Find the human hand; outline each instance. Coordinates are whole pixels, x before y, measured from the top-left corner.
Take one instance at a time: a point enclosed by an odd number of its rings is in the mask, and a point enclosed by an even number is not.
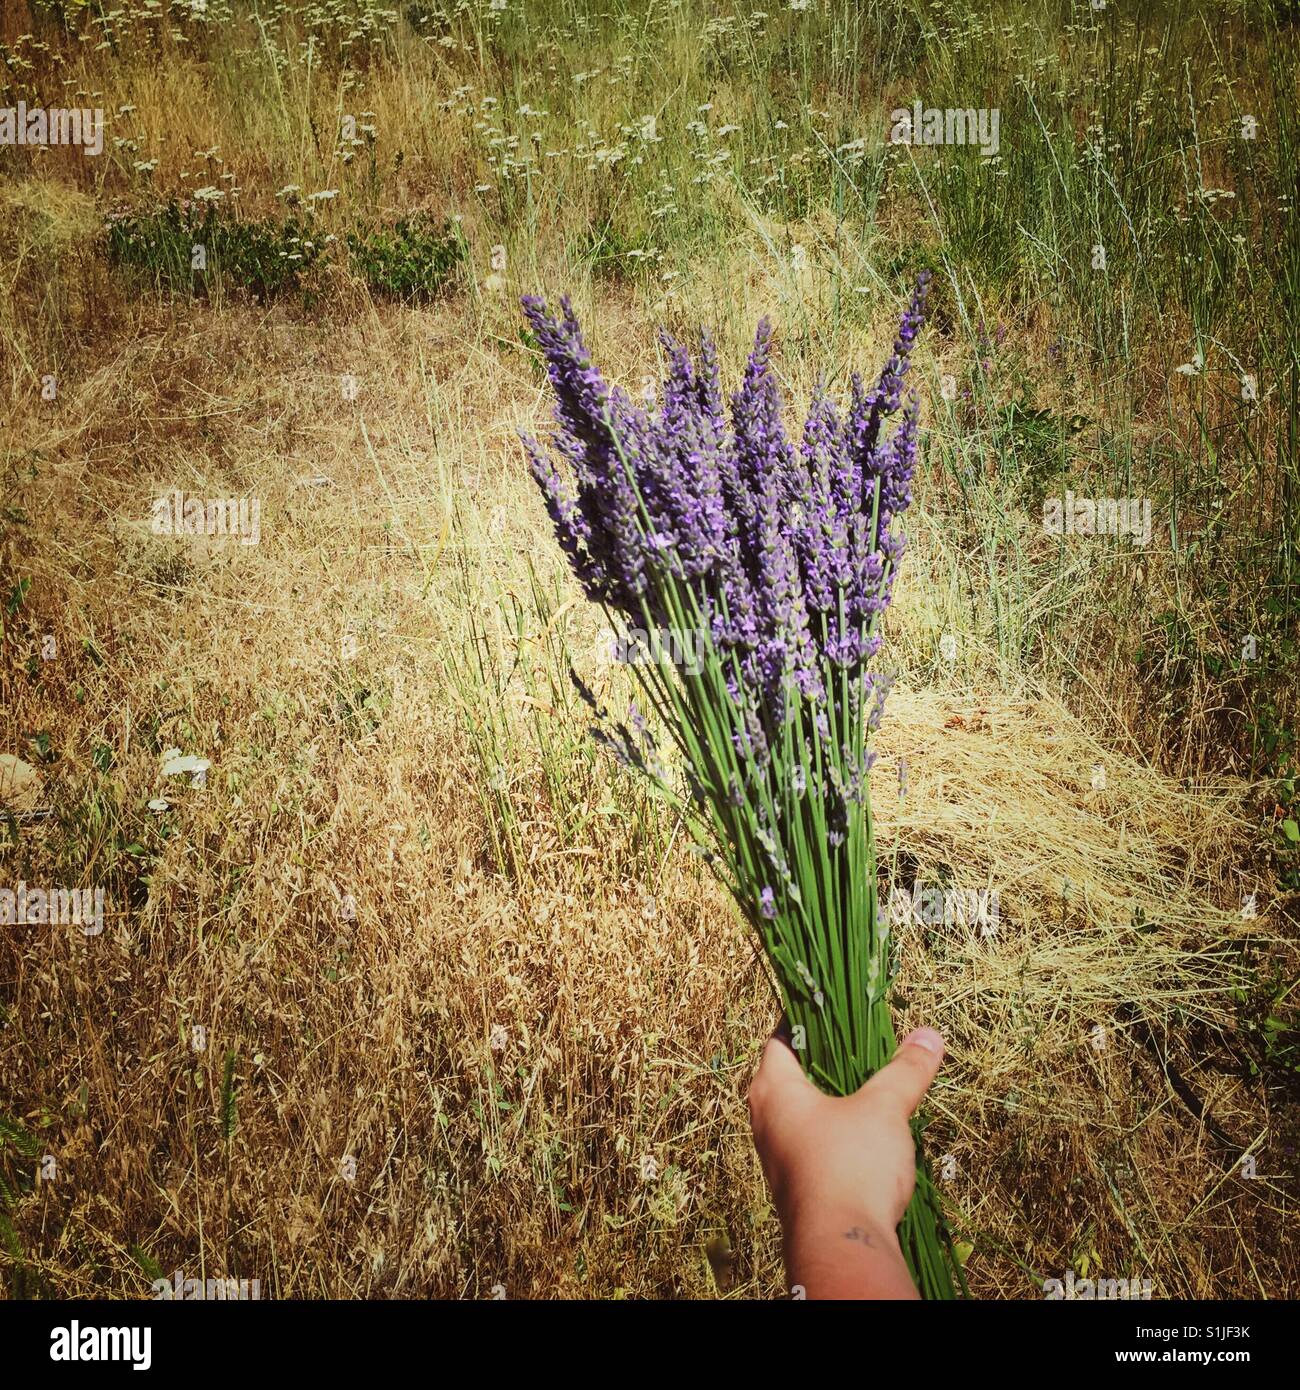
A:
[[[779,1030],[769,1041],[750,1090],[749,1102],[754,1141],[783,1227],[787,1271],[793,1284],[803,1285],[808,1297],[917,1297],[898,1244],[896,1230],[914,1190],[916,1155],[909,1120],[937,1074],[945,1046],[941,1035],[925,1027],[904,1038],[894,1058],[851,1097],[826,1096],[810,1081]]]

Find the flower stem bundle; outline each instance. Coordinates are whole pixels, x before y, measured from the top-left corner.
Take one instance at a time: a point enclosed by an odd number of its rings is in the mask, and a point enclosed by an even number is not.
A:
[[[724,407],[715,346],[702,334],[694,352],[662,333],[668,368],[657,407],[639,406],[594,367],[568,300],[554,316],[539,298],[525,298],[524,311],[544,356],[555,400],[553,448],[524,442],[558,539],[585,593],[622,633],[639,687],[674,744],[673,768],[657,746],[648,721],[635,708],[627,721],[613,723],[575,672],[579,690],[601,719],[597,734],[621,760],[647,774],[676,805],[764,946],[804,1070],[828,1094],[850,1094],[889,1060],[897,1046],[888,1003],[894,951],[878,891],[869,794],[869,734],[879,723],[889,682],[871,669],[905,541],[893,524],[909,503],[918,442],[918,399],[902,399],[909,355],[923,321],[928,279],[923,273],[903,317],[893,351],[874,386],[854,376],[847,408],[841,409],[819,382],[799,441],[785,434],[767,321],[762,322],[740,386]],[[927,1166],[918,1153],[917,1188],[898,1233],[905,1257],[923,1297],[952,1298],[961,1278]]]

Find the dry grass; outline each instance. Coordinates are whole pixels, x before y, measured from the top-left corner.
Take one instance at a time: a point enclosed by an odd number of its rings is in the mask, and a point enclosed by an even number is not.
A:
[[[35,765],[22,791],[0,779],[0,882],[105,888],[107,928],[0,927],[0,1265],[5,1295],[147,1296],[156,1274],[259,1279],[265,1297],[782,1297],[778,1234],[749,1137],[744,1092],[776,1007],[753,943],[666,809],[598,752],[566,673],[570,661],[616,708],[630,690],[568,578],[521,458],[517,432],[545,426],[544,383],[519,337],[518,292],[570,290],[598,357],[632,391],[657,361],[653,327],[713,326],[732,379],[759,315],[774,317],[789,401],[880,359],[916,268],[934,265],[933,317],[916,356],[928,446],[884,651],[900,677],[879,736],[873,793],[883,883],[997,891],[996,931],[954,923],[900,928],[897,1009],[949,1038],[926,1134],[979,1297],[1037,1298],[1047,1276],[1150,1277],[1155,1297],[1287,1297],[1296,1293],[1295,906],[1276,829],[1298,693],[1286,681],[1295,553],[1293,213],[1295,39],[1289,27],[1182,6],[1073,8],[1068,29],[1040,7],[822,5],[724,16],[716,6],[400,6],[365,0],[252,14],[216,0],[201,15],[128,0],[60,26],[39,5],[0,6],[0,97],[104,105],[105,151],[0,150],[0,756]],[[247,216],[306,216],[321,238],[420,210],[458,218],[470,257],[452,295],[423,311],[376,307],[338,243],[312,308],[228,300],[224,266],[191,298],[159,301],[104,263],[105,214],[203,190]],[[1054,543],[1035,512],[1043,490],[1149,491],[1163,515],[1149,548]],[[1002,111],[1000,157],[884,144],[885,114],[914,100]],[[258,545],[153,535],[153,499],[173,491],[260,501]],[[212,761],[205,787],[161,771],[170,748]],[[980,323],[1009,330],[985,365]],[[1262,1076],[1260,1024],[1282,1014]],[[1259,402],[1246,410],[1238,378],[1258,373]],[[1111,258],[1104,281],[1087,268],[1099,239]],[[1243,633],[1259,634],[1259,662],[1238,660]]]
[[[566,586],[514,436],[545,407],[527,359],[510,344],[508,307],[471,297],[431,312],[371,311],[321,327],[284,310],[139,308],[48,410],[26,408],[11,420],[6,505],[37,521],[8,528],[5,570],[32,578],[1,681],[12,737],[51,732],[37,815],[4,850],[0,878],[107,885],[111,917],[103,936],[25,925],[0,935],[0,978],[9,981],[0,1049],[0,1108],[26,1125],[59,1168],[11,1211],[25,1287],[68,1295],[147,1294],[151,1269],[261,1279],[266,1296],[681,1296],[781,1294],[777,1233],[747,1132],[745,1085],[775,1010],[752,943],[662,810],[596,755],[563,681],[568,654],[590,674],[595,625]],[[969,630],[953,667],[936,671],[932,645],[954,611],[942,537],[921,513],[889,640],[902,674],[880,737],[875,796],[884,867],[897,877],[998,889],[1002,920],[992,937],[949,926],[905,935],[898,992],[908,1018],[942,1027],[952,1050],[934,1097],[930,1152],[956,1161],[947,1185],[978,1295],[1022,1298],[1068,1267],[1151,1275],[1158,1296],[1272,1296],[1296,1286],[1286,1126],[1223,1064],[1236,959],[1276,931],[1266,890],[1257,920],[1241,921],[1242,865],[1255,862],[1248,787],[1175,784],[1012,672]],[[154,537],[147,526],[153,496],[171,489],[263,499],[258,547]],[[649,343],[649,322],[607,303],[600,345],[628,374]],[[1225,1149],[1172,1091],[1146,1037],[1160,1044],[1240,1149]],[[213,760],[205,789],[161,776],[160,752],[172,746]],[[58,647],[35,681],[21,672],[47,632]],[[355,405],[338,391],[342,372],[362,378]],[[1259,1156],[1258,1180],[1236,1175],[1245,1149]],[[894,797],[896,759],[909,762],[907,797]]]

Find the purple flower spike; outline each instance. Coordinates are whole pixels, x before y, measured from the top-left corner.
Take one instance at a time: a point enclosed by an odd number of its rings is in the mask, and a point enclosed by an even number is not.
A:
[[[587,595],[623,614],[633,629],[673,611],[699,611],[736,709],[733,741],[739,754],[761,766],[780,743],[784,719],[797,698],[813,706],[813,729],[829,731],[828,704],[839,726],[868,717],[869,664],[879,648],[878,626],[904,546],[892,523],[910,505],[919,438],[919,404],[913,394],[892,433],[885,426],[903,405],[903,382],[925,311],[928,272],[917,281],[890,356],[870,390],[855,375],[844,415],[819,382],[796,448],[786,434],[771,356],[773,333],[767,320],[760,323],[740,386],[724,409],[716,349],[704,334],[693,353],[665,333],[660,339],[667,365],[659,410],[640,410],[595,367],[568,299],[554,316],[537,296],[524,298],[523,310],[540,346],[554,395],[553,460],[534,440],[524,440],[529,462],[561,545]]]

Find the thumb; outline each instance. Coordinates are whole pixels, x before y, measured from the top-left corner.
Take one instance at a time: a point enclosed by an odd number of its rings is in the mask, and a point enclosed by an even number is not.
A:
[[[944,1040],[938,1032],[929,1028],[919,1028],[906,1037],[892,1060],[867,1083],[867,1088],[886,1095],[896,1104],[902,1117],[907,1119],[915,1112],[938,1072],[944,1054]]]

